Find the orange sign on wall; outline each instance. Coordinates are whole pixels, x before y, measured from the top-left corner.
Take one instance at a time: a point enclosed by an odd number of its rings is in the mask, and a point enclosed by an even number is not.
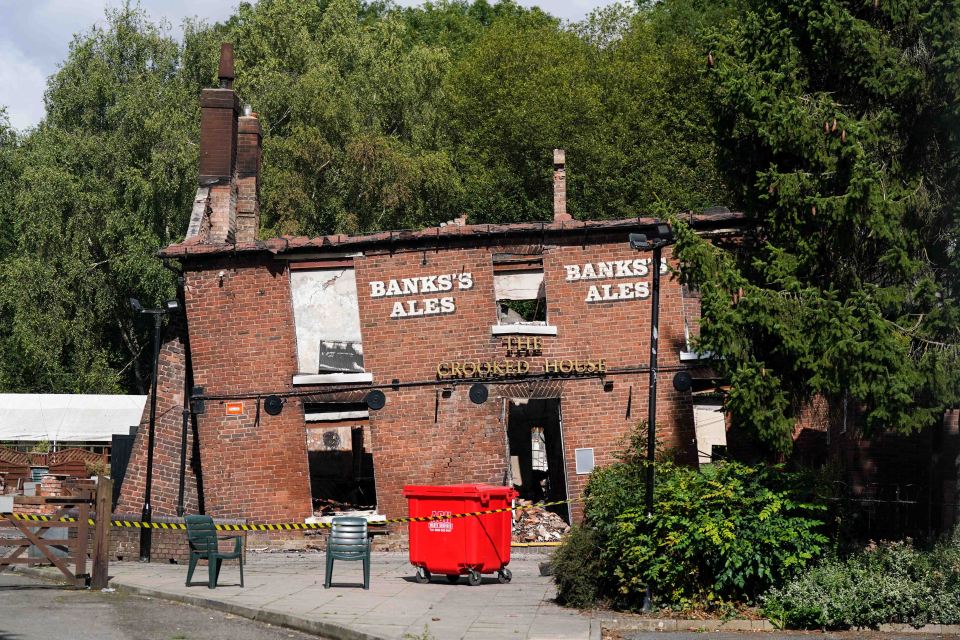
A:
[[[225,406],[225,411],[227,415],[243,415],[243,402],[227,402]]]

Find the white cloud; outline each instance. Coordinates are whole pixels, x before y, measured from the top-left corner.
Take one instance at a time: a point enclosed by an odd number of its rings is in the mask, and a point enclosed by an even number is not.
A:
[[[26,57],[22,52],[4,42],[0,42],[0,106],[6,106],[10,122],[15,128],[23,130],[36,124],[44,117],[44,107],[42,98],[46,85],[46,74],[40,66]]]

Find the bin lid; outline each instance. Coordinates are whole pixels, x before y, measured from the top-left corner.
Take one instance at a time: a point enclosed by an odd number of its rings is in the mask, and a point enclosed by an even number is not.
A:
[[[408,485],[403,488],[403,497],[471,497],[490,496],[503,497],[510,500],[516,496],[516,492],[511,487],[482,484],[461,484],[457,485]]]

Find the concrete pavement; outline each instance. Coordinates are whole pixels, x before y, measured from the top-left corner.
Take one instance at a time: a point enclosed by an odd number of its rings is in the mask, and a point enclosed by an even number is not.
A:
[[[513,582],[500,585],[495,576],[484,576],[482,584],[471,588],[463,577],[458,585],[449,585],[444,575],[436,577],[430,584],[417,584],[406,553],[373,553],[370,591],[362,590],[362,571],[360,562],[336,562],[332,589],[323,589],[324,554],[310,553],[251,554],[245,568],[245,588],[236,587],[239,577],[236,562],[224,562],[220,587],[212,591],[204,586],[185,587],[186,566],[179,565],[127,562],[111,564],[112,586],[142,594],[167,598],[208,607],[337,639],[394,639],[413,638],[497,640],[600,640],[600,621],[553,603],[555,591],[550,578],[540,576],[538,563],[547,557],[539,553],[515,553],[511,564]],[[199,567],[194,580],[203,579],[206,567]]]
[[[148,599],[121,593],[96,592],[71,588],[22,576],[3,573],[0,577],[0,640],[284,640],[308,640],[312,637],[297,631],[267,625],[224,613],[162,600]]]

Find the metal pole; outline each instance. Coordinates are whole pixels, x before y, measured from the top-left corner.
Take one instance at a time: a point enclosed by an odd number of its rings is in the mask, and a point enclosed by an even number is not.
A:
[[[152,511],[151,500],[155,431],[159,353],[163,312],[155,312],[154,317],[154,337],[153,370],[148,438],[147,464],[144,499],[141,521],[146,524],[152,522]],[[140,540],[140,562],[150,562],[151,556],[152,528],[146,527],[141,529]]]
[[[655,453],[657,381],[658,332],[661,255],[661,243],[655,243],[653,249],[652,300],[651,323],[649,387],[648,416],[646,488],[646,506],[648,517],[652,517],[653,511],[655,473],[654,465]]]
[[[183,401],[180,466],[180,472],[178,493],[177,516],[183,517],[185,510],[184,504],[185,488],[186,464],[187,458],[186,451],[188,430],[192,416],[191,396],[193,391],[192,364],[189,335],[186,323],[186,307],[184,278],[181,273],[178,277],[178,285],[177,298],[183,313],[181,331],[184,353],[183,368],[184,385],[183,389],[184,397]]]
[[[180,464],[180,472],[178,494],[177,516],[183,517],[185,511],[184,504],[185,482],[186,453],[187,441],[187,431],[191,413],[189,409],[184,408],[182,412],[182,426],[181,441]],[[189,402],[189,395],[186,401]]]

